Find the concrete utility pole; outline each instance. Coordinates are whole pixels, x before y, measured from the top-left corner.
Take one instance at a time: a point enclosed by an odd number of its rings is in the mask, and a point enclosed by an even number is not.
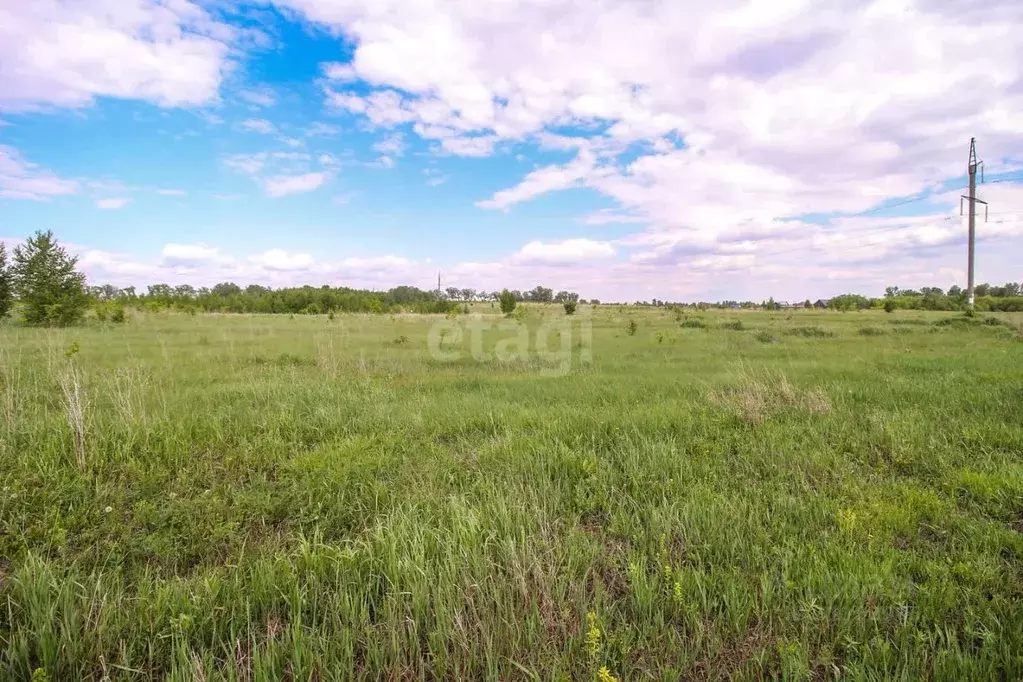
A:
[[[969,240],[968,249],[968,276],[967,299],[969,308],[974,310],[975,300],[974,294],[975,274],[975,238],[976,206],[978,202],[985,205],[985,222],[987,218],[987,202],[976,198],[976,177],[978,168],[981,168],[981,182],[983,182],[983,162],[978,162],[975,147],[975,138],[971,138],[969,163],[968,167],[969,181],[969,196],[961,196],[961,215],[962,213],[962,200],[966,199],[969,203],[968,224]]]

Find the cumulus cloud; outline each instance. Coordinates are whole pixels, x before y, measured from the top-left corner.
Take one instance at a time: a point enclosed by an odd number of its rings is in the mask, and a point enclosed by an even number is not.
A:
[[[317,189],[327,181],[329,174],[322,172],[315,172],[289,176],[284,175],[267,178],[264,182],[264,188],[270,197],[277,198],[292,194],[309,192]]]
[[[47,201],[54,196],[73,194],[79,190],[78,181],[59,178],[51,172],[25,160],[17,150],[8,146],[0,145],[0,198],[15,199],[26,199],[40,201]]]
[[[141,99],[166,107],[199,105],[215,100],[224,75],[230,71],[230,45],[238,36],[236,30],[218,21],[197,4],[188,0],[155,3],[148,0],[36,0],[18,3],[0,17],[0,109],[25,110],[48,106],[76,107],[89,104],[97,96]]]
[[[810,213],[858,213],[889,200],[931,191],[965,172],[967,142],[975,134],[990,158],[1023,158],[1023,44],[1011,37],[1023,32],[1023,8],[994,0],[971,3],[751,3],[733,0],[696,6],[672,1],[581,3],[576,0],[512,1],[488,5],[486,12],[459,0],[407,3],[360,0],[273,0],[310,20],[344,34],[356,46],[350,63],[324,65],[326,103],[384,128],[406,125],[447,153],[490,155],[499,141],[530,141],[576,154],[574,159],[533,170],[519,182],[477,202],[481,208],[504,209],[550,192],[585,186],[613,200],[619,207],[613,222],[645,222],[648,232],[684,233],[729,262],[737,262],[725,246],[744,234],[752,251],[771,249],[790,219]],[[666,264],[671,248],[663,244],[652,262]],[[603,225],[612,219],[602,214],[586,221]]]
[[[261,266],[269,270],[280,271],[306,270],[312,267],[314,260],[310,254],[300,253],[290,253],[281,249],[272,249],[260,254],[248,258],[250,262]]]
[[[221,252],[219,248],[211,247],[203,243],[189,244],[167,243],[161,251],[161,263],[168,266],[180,266],[193,267],[212,264],[228,264],[234,262],[234,258]]]
[[[570,239],[562,241],[546,243],[539,241],[534,241],[525,245],[512,257],[511,262],[519,264],[542,264],[567,265],[587,261],[610,258],[615,255],[615,251],[610,243],[585,239]]]
[[[96,201],[96,206],[101,209],[110,210],[115,210],[120,209],[127,205],[131,200],[127,198],[105,198]]]

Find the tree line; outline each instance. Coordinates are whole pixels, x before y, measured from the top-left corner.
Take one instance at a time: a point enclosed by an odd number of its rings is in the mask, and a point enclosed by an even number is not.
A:
[[[20,320],[29,325],[70,325],[81,321],[91,307],[100,320],[124,321],[126,307],[152,311],[175,310],[192,313],[324,314],[337,312],[362,313],[448,313],[468,310],[468,303],[492,301],[509,315],[520,302],[563,305],[567,314],[573,314],[578,303],[600,304],[596,298],[587,301],[574,292],[553,290],[539,285],[528,291],[508,290],[490,292],[450,287],[441,291],[399,285],[384,292],[327,285],[275,288],[252,284],[244,287],[227,281],[208,288],[183,285],[154,284],[140,294],[135,287],[87,286],[85,275],[76,270],[77,258],[69,255],[50,232],[39,232],[14,248],[10,258],[4,245],[0,242],[0,318],[6,317],[17,303]],[[886,288],[884,298],[873,298],[858,294],[845,294],[828,299],[784,304],[774,301],[725,301],[713,303],[672,303],[656,299],[651,302],[639,301],[633,305],[736,309],[823,308],[835,310],[960,310],[968,307],[966,292],[957,285],[945,290],[935,286],[916,289]],[[1023,312],[1023,283],[1009,283],[999,286],[984,283],[975,287],[976,309],[983,311]]]

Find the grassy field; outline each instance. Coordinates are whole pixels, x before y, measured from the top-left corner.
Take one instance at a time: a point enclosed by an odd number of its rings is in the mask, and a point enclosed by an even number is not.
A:
[[[965,318],[961,313],[705,312],[584,306],[569,327],[559,306],[527,311],[528,349],[510,349],[511,328],[476,333],[443,317],[135,315],[126,325],[58,330],[0,327],[0,680],[66,680],[434,680],[923,679],[1023,679],[1023,318]],[[537,354],[537,336],[562,353]],[[488,305],[478,311],[489,323],[501,320]],[[504,361],[488,356],[503,342]]]

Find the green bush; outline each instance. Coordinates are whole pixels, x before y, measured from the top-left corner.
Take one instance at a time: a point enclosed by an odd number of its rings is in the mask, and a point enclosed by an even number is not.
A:
[[[858,334],[862,336],[880,336],[885,334],[884,330],[876,327],[869,326],[859,328]]]
[[[111,322],[120,324],[126,322],[126,312],[124,306],[115,306],[112,311],[110,317]]]
[[[681,322],[680,326],[683,328],[702,329],[706,329],[707,327],[706,323],[702,319],[696,318],[686,318]]]
[[[503,314],[508,315],[514,311],[517,305],[517,302],[515,297],[508,289],[503,289],[499,297],[500,308]]]
[[[635,320],[630,320],[626,328],[627,334],[630,336],[634,336],[638,330],[638,326]]]
[[[575,313],[577,305],[575,301],[569,300],[565,300],[563,304],[566,315],[572,315]]]
[[[722,329],[736,331],[742,331],[746,329],[744,323],[740,320],[734,320],[725,322],[720,325]]]
[[[758,332],[753,336],[756,340],[762,343],[774,343],[777,341],[776,337],[767,331],[763,330]]]

